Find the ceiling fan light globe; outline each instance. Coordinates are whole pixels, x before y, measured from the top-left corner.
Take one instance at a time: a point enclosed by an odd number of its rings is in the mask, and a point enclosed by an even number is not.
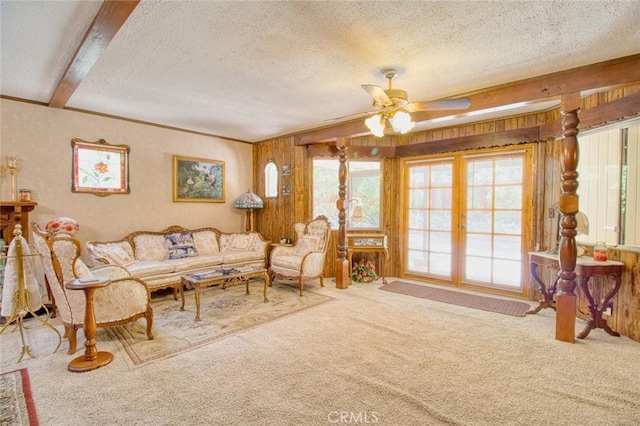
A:
[[[384,125],[381,114],[375,114],[365,120],[365,124],[370,131],[377,137],[382,137],[384,134]]]
[[[415,126],[415,122],[412,121],[410,114],[404,111],[397,111],[389,120],[391,125],[395,132],[400,132],[398,133],[404,134],[411,130]]]

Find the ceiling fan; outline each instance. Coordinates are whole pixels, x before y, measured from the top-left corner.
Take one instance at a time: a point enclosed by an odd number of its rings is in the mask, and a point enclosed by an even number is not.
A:
[[[470,100],[466,98],[458,98],[430,101],[408,102],[407,91],[392,87],[392,80],[399,74],[393,69],[383,70],[384,77],[388,80],[388,90],[375,85],[365,84],[361,86],[373,99],[373,105],[376,111],[347,115],[326,120],[330,121],[365,115],[371,115],[364,121],[375,136],[383,136],[386,119],[396,132],[405,133],[412,129],[415,124],[411,119],[410,113],[416,111],[441,110],[458,110],[470,108]]]

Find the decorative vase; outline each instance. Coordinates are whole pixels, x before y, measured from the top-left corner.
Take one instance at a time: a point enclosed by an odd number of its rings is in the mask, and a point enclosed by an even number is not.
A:
[[[607,261],[607,250],[606,246],[604,242],[596,242],[596,243],[593,250],[593,256],[594,260],[599,261]]]

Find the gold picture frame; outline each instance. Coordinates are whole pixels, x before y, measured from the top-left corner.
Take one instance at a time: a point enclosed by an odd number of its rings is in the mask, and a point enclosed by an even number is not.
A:
[[[204,202],[225,203],[225,163],[222,161],[191,157],[185,157],[173,155],[173,202]]]
[[[112,145],[101,139],[95,142],[90,142],[75,138],[71,140],[72,152],[72,193],[88,193],[100,196],[105,196],[117,194],[130,194],[129,175],[129,159],[130,147],[126,145]]]

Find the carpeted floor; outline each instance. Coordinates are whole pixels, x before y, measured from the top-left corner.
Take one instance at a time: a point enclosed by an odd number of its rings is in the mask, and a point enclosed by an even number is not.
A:
[[[263,302],[262,281],[257,284],[251,283],[251,295],[245,295],[245,285],[232,286],[223,291],[220,287],[212,287],[204,289],[201,296],[201,321],[194,321],[195,315],[194,291],[186,292],[185,311],[179,311],[179,302],[174,300],[172,294],[154,296],[152,303],[154,313],[153,340],[148,340],[146,336],[146,323],[142,321],[105,329],[109,335],[102,334],[103,339],[118,340],[135,366],[177,355],[234,334],[302,311],[334,299],[309,291],[305,293],[305,297],[299,297],[297,287],[276,282],[268,290],[268,302]]]
[[[52,355],[23,360],[21,366],[28,367],[32,392],[41,426],[161,425],[286,425],[371,424],[398,426],[452,425],[495,426],[577,425],[586,426],[635,426],[640,424],[640,343],[625,337],[614,337],[596,329],[585,339],[572,344],[555,340],[555,312],[549,309],[524,317],[515,317],[379,290],[380,284],[354,284],[344,290],[336,289],[334,280],[327,278],[322,289],[316,279],[304,286],[307,291],[331,297],[332,301],[279,318],[154,362],[134,366],[119,342],[108,339],[105,331],[98,328],[98,349],[114,353],[113,363],[88,373],[69,373],[66,365],[82,352],[67,356],[68,342]],[[19,333],[0,334],[0,371],[14,371],[21,344]],[[41,342],[43,353],[55,346],[57,337],[43,327],[28,327],[31,342]],[[194,311],[182,313],[193,320]],[[188,299],[187,308],[193,309],[192,299]],[[579,330],[585,322],[577,320]],[[85,341],[80,331],[78,341]]]
[[[38,422],[35,407],[33,403],[28,372],[26,367],[21,369],[0,374],[0,425],[7,426],[20,426],[24,425],[37,426]]]
[[[393,292],[455,305],[461,306],[514,316],[524,317],[531,308],[529,304],[510,300],[477,295],[457,291],[438,288],[420,284],[416,284],[400,281],[393,281],[379,288],[382,290]]]

